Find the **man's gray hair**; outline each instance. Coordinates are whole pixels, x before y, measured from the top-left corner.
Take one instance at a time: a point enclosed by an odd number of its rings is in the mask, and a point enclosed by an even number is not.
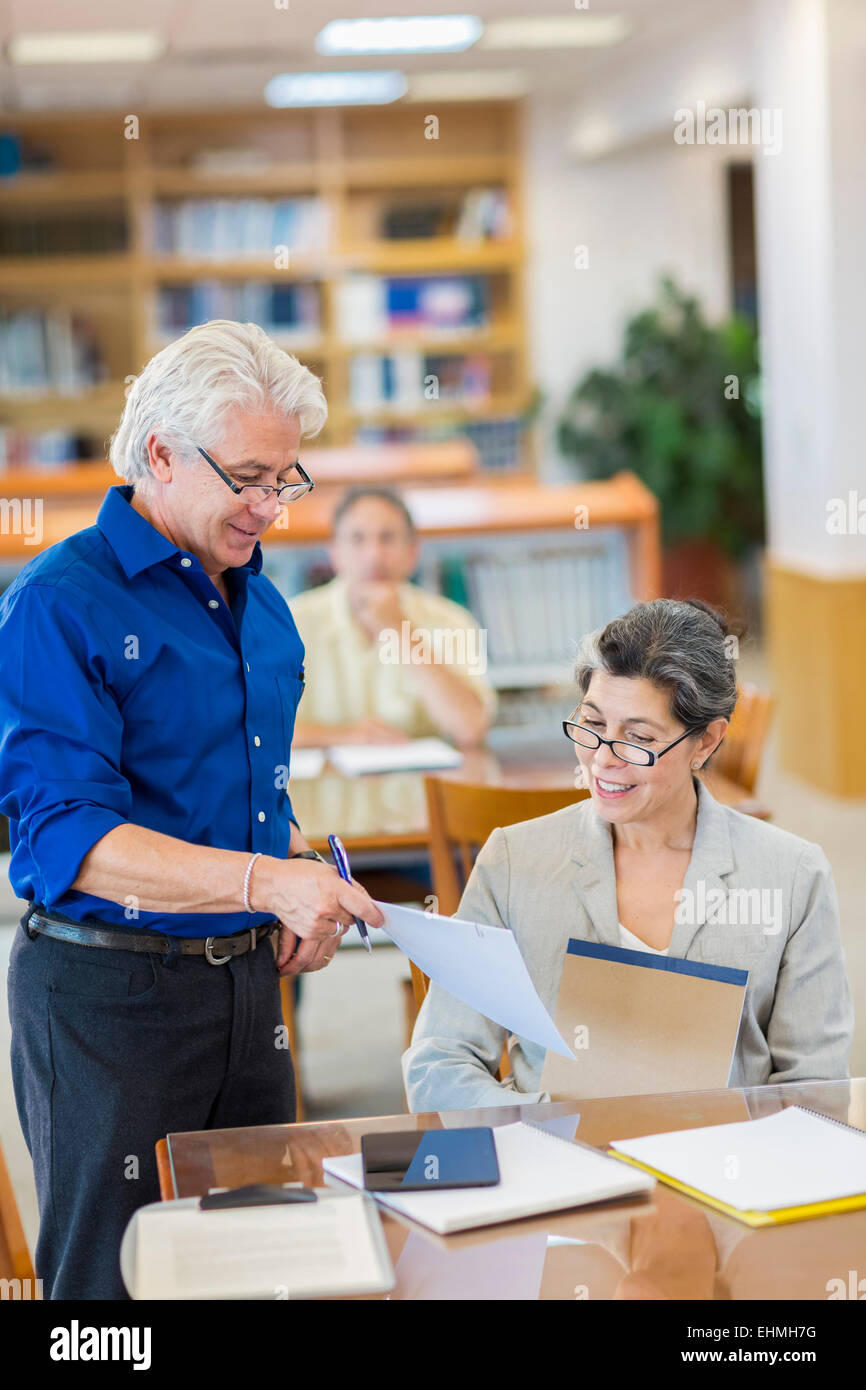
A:
[[[294,357],[283,350],[256,324],[215,320],[194,328],[155,354],[130,386],[121,420],[110,442],[109,457],[116,474],[135,485],[151,478],[147,449],[147,438],[153,430],[181,457],[192,457],[198,444],[215,447],[228,413],[235,409],[298,416],[302,436],[318,435],[328,415],[320,380]]]

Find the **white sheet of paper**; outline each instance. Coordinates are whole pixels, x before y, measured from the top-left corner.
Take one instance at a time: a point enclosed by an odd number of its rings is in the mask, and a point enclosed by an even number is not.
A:
[[[572,1059],[573,1053],[560,1035],[536,990],[511,931],[378,901],[385,918],[384,931],[420,969],[443,988],[507,1030]]]
[[[356,775],[396,771],[449,768],[457,767],[463,762],[462,755],[442,740],[432,737],[423,739],[411,740],[404,743],[382,744],[335,745],[328,750],[329,759],[344,775]]]
[[[289,776],[291,781],[310,780],[319,776],[324,766],[326,754],[323,748],[311,747],[307,748],[293,748],[290,755]]]
[[[244,1208],[203,1212],[197,1207],[182,1210],[172,1203],[149,1207],[138,1213],[135,1294],[138,1299],[173,1299],[314,1297],[385,1290],[393,1287],[393,1274],[375,1236],[379,1220],[363,1197],[339,1201],[327,1196],[312,1204]]]

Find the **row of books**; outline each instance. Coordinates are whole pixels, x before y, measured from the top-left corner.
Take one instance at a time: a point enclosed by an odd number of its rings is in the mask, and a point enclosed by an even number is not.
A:
[[[563,687],[552,687],[517,689],[502,689],[499,693],[497,709],[497,726],[511,728],[546,728],[550,734],[558,734],[562,719],[567,719],[575,704],[574,686],[567,683],[568,667],[563,670]]]
[[[505,472],[519,468],[524,462],[522,455],[522,442],[525,429],[524,422],[517,417],[504,416],[498,418],[466,421],[457,426],[444,420],[437,420],[434,416],[430,421],[382,424],[362,422],[357,425],[353,436],[356,443],[374,446],[383,444],[437,442],[460,435],[469,437],[478,452],[480,465],[483,470]]]
[[[466,403],[482,403],[489,399],[491,383],[491,364],[489,358],[481,354],[443,356],[411,350],[403,350],[388,354],[358,352],[349,359],[349,392],[352,408],[361,413],[381,407],[415,409],[429,402],[456,400]]]
[[[95,335],[87,322],[74,313],[62,310],[28,310],[14,313],[0,311],[0,394],[29,394],[47,392],[73,393],[99,383],[106,375]]]
[[[154,207],[152,240],[156,254],[174,254],[193,258],[234,259],[248,257],[272,260],[281,247],[306,253],[323,250],[329,243],[330,233],[327,204],[320,198],[301,197],[286,199],[246,198],[193,198],[175,202],[161,202]]]
[[[469,275],[393,277],[369,274],[355,274],[346,277],[338,283],[335,303],[337,333],[346,342],[364,342],[383,336],[394,330],[409,329],[454,333],[462,330],[473,331],[489,323],[489,287],[486,277]]]
[[[128,244],[126,220],[122,215],[97,213],[91,214],[65,214],[61,217],[41,215],[18,215],[13,219],[0,219],[0,257],[31,257],[65,255],[99,255],[119,253],[126,250]]]
[[[157,334],[175,336],[193,326],[218,318],[256,323],[276,335],[294,333],[300,338],[317,336],[320,330],[319,291],[310,283],[227,282],[216,280],[203,280],[187,285],[163,286],[158,293],[155,306],[155,321]]]
[[[508,238],[512,231],[511,213],[507,193],[503,188],[478,188],[468,189],[456,205],[453,200],[442,199],[403,203],[383,209],[380,224],[382,238],[390,240],[427,239],[442,236],[450,236],[462,241],[479,241]]]
[[[81,458],[97,458],[105,445],[64,430],[29,431],[0,426],[0,470],[34,468],[55,469]]]
[[[504,550],[466,556],[465,575],[469,606],[481,626],[487,630],[487,650],[490,666],[532,663],[566,666],[574,657],[577,643],[583,635],[607,621],[627,598],[622,592],[622,558],[611,545],[578,543],[534,552]]]

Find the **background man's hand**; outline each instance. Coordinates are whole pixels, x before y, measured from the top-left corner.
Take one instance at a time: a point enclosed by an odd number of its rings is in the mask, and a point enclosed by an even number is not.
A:
[[[398,728],[374,716],[370,716],[341,731],[339,739],[334,742],[354,744],[383,744],[404,743],[410,741],[410,736]]]
[[[388,581],[369,581],[349,590],[349,601],[352,611],[373,641],[377,640],[381,631],[385,629],[393,629],[399,634],[404,617],[398,585]]]

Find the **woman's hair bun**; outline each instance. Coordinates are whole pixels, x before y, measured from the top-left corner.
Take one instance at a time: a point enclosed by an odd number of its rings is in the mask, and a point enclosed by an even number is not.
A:
[[[731,635],[734,630],[729,624],[728,619],[724,613],[703,600],[698,598],[688,598],[681,600],[691,606],[701,610],[716,621],[724,637]]]

